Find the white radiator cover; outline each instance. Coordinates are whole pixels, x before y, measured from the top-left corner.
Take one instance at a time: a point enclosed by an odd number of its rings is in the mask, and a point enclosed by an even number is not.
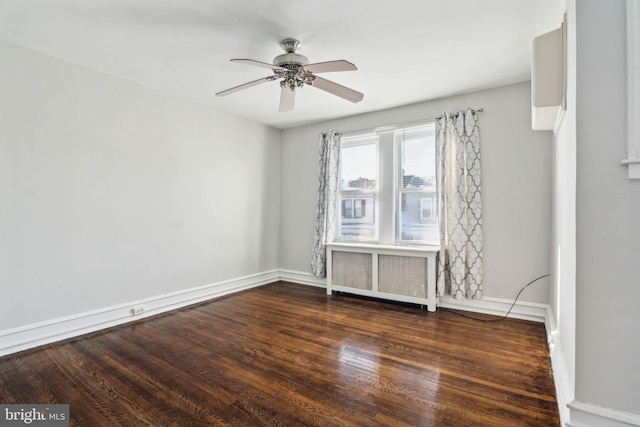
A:
[[[426,306],[429,311],[435,311],[438,301],[436,293],[436,259],[439,248],[435,247],[407,247],[337,243],[327,244],[327,294],[338,291],[384,299],[414,303]]]

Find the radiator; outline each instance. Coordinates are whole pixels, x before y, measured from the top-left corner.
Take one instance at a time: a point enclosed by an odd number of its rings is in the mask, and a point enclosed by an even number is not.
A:
[[[336,291],[406,302],[415,303],[425,306],[431,311],[435,311],[438,300],[435,289],[437,248],[420,249],[401,247],[385,247],[373,245],[351,245],[335,243],[327,246],[327,293],[331,294]]]

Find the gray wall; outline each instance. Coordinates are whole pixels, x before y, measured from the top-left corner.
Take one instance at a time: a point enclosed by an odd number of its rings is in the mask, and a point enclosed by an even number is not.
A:
[[[638,272],[640,249],[640,181],[628,181],[626,168],[619,165],[619,161],[626,158],[626,81],[625,0],[581,0],[576,3],[577,59],[576,102],[577,162],[576,217],[576,399],[580,401],[640,414],[640,334],[638,328],[640,324],[640,282]]]
[[[0,330],[171,292],[277,268],[279,209],[280,131],[214,111],[92,70],[0,42]]]
[[[485,256],[485,297],[512,299],[522,286],[537,276],[550,272],[549,254],[551,218],[551,160],[552,132],[531,131],[530,83],[515,85],[408,106],[291,129],[283,131],[282,143],[280,267],[300,272],[308,272],[314,224],[318,166],[318,134],[333,129],[345,132],[436,117],[446,111],[455,111],[462,108],[485,108],[480,117],[481,152],[483,163],[483,193]],[[549,280],[544,280],[528,288],[521,296],[522,301],[549,303]]]

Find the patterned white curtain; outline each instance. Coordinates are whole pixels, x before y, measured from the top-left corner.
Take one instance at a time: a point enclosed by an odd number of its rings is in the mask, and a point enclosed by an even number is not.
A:
[[[341,134],[333,130],[328,133],[321,133],[319,142],[320,148],[318,191],[313,249],[311,264],[311,272],[318,278],[326,278],[326,242],[332,241],[334,237],[336,210],[336,194],[338,190],[340,144]]]
[[[440,226],[440,242],[439,265],[437,283],[438,296],[448,294],[457,299],[471,298],[476,299],[482,298],[483,252],[481,196],[480,138],[477,113],[470,109],[466,109],[454,114],[446,113],[436,121],[436,139],[438,154],[437,183],[439,190]]]

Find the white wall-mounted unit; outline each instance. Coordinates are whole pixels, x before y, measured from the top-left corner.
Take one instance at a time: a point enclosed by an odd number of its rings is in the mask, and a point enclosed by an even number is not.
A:
[[[327,294],[337,291],[384,299],[425,305],[429,311],[435,311],[438,300],[436,293],[436,259],[439,247],[410,247],[336,243],[327,244]]]
[[[563,46],[562,27],[539,36],[533,40],[532,53],[532,81],[531,85],[532,117],[532,130],[553,130],[560,111],[562,107],[563,91]]]

